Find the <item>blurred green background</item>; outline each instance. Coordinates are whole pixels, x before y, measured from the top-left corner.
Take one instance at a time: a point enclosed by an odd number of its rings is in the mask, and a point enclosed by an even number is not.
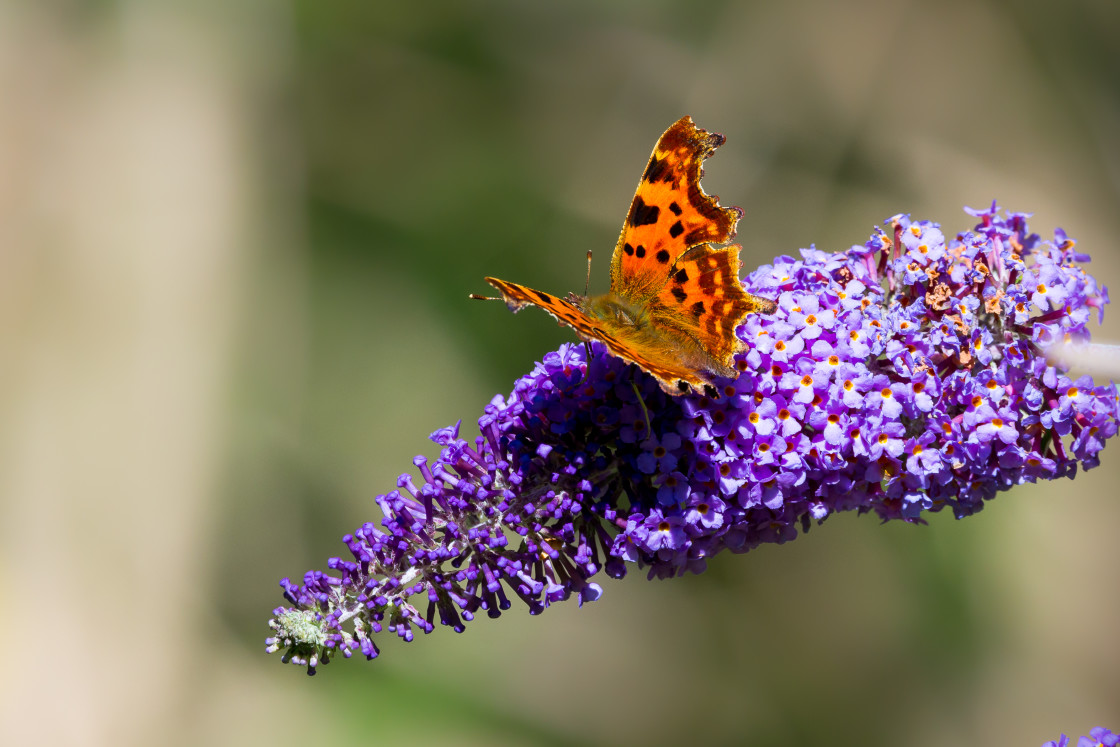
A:
[[[580,610],[569,602],[531,619],[518,607],[496,622],[481,618],[459,637],[444,629],[408,645],[387,641],[377,663],[335,661],[313,679],[263,652],[270,610],[282,601],[277,584],[344,552],[340,535],[379,515],[371,497],[392,487],[417,453],[435,454],[426,434],[462,417],[467,425],[538,358],[572,336],[541,312],[512,316],[499,305],[468,302],[489,273],[557,292],[583,288],[585,249],[596,251],[592,289],[605,290],[608,257],[645,161],[660,132],[684,113],[728,140],[708,164],[705,188],[747,211],[738,231],[748,268],[811,244],[833,251],[864,241],[874,224],[899,211],[942,222],[948,235],[972,226],[961,205],[1031,209],[1036,232],[1065,227],[1095,259],[1091,271],[1108,286],[1120,280],[1120,5],[1115,0],[926,2],[451,2],[78,0],[0,3],[0,447],[4,672],[0,703],[3,744],[472,744],[1033,745],[1101,723],[1120,729],[1120,563],[1116,559],[1120,455],[1111,444],[1100,468],[1073,481],[1015,489],[966,522],[939,515],[925,528],[839,515],[792,544],[714,560],[708,573],[667,582],[604,581],[605,598]],[[1098,339],[1118,339],[1115,309]]]

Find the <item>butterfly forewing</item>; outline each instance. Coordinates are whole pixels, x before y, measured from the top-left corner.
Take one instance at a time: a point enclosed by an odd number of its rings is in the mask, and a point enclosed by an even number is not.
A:
[[[722,244],[734,236],[736,223],[742,213],[736,208],[721,208],[715,197],[705,194],[700,185],[702,163],[724,140],[723,136],[697,129],[687,115],[670,127],[659,139],[637,189],[613,255],[611,265],[611,291],[636,300],[656,293],[675,261],[691,247],[704,243]]]
[[[601,324],[587,315],[568,300],[518,284],[487,276],[485,280],[499,291],[510,310],[516,312],[528,305],[535,305],[545,310],[560,322],[571,327],[586,338],[598,338],[597,330],[601,329]]]

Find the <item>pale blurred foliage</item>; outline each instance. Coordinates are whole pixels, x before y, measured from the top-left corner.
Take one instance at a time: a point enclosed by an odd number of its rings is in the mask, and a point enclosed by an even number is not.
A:
[[[406,648],[388,641],[382,662],[335,662],[312,680],[262,653],[269,609],[282,600],[275,582],[344,551],[339,536],[378,515],[369,497],[390,488],[433,428],[478,415],[487,399],[567,335],[543,317],[465,301],[489,273],[559,291],[579,287],[587,242],[597,249],[597,281],[640,169],[658,132],[684,112],[730,138],[710,165],[706,186],[748,210],[739,232],[748,266],[813,242],[828,250],[863,241],[874,223],[899,210],[944,222],[947,235],[969,226],[959,206],[989,202],[1037,211],[1031,225],[1044,235],[1061,224],[1093,255],[1096,278],[1116,286],[1120,153],[1117,54],[1092,43],[1117,33],[1114,4],[812,2],[714,5],[703,19],[692,4],[622,2],[551,7],[496,3],[430,12],[405,4],[128,2],[0,4],[0,460],[4,663],[2,744],[316,743],[405,740],[411,743],[754,743],[1033,744],[1099,723],[1120,727],[1118,446],[1105,449],[1102,468],[1071,481],[1013,491],[967,522],[940,515],[925,529],[839,516],[795,544],[717,560],[707,575],[658,584],[604,581],[605,599],[580,611],[569,602],[531,620],[517,608],[497,623],[481,618],[462,637],[443,630]],[[1114,317],[1097,339],[1117,339]]]

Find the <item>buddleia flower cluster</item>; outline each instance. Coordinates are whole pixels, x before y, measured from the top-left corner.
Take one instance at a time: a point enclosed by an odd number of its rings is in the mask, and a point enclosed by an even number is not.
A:
[[[669,397],[647,373],[610,355],[600,345],[563,345],[485,407],[473,442],[460,437],[458,423],[430,436],[442,448],[437,459],[415,458],[416,474],[402,474],[395,489],[375,499],[384,517],[343,537],[349,555],[329,559],[326,571],[308,571],[301,583],[281,582],[288,605],[275,609],[266,649],[313,672],[334,655],[378,657],[377,637],[389,632],[409,641],[441,624],[459,632],[480,613],[495,618],[518,602],[534,614],[574,597],[579,604],[601,597],[596,577],[622,578],[634,565],[656,579],[702,572],[710,555],[789,541],[837,511],[872,512],[882,519],[921,522],[926,513],[950,508],[958,518],[975,513],[999,492],[1019,484],[1062,477],[1096,466],[1105,441],[1117,433],[1117,388],[1078,378],[1047,362],[1045,350],[1057,342],[1087,342],[1089,318],[1102,316],[1108,293],[1080,267],[1089,260],[1060,229],[1050,241],[1028,232],[1026,213],[1002,213],[994,205],[970,212],[980,223],[948,242],[937,224],[896,214],[864,244],[833,254],[811,248],[758,269],[744,283],[747,291],[779,302],[775,314],[749,316],[737,332],[747,345],[735,361],[740,374],[704,396]]]
[[[1096,727],[1091,730],[1089,736],[1081,736],[1074,747],[1116,747],[1120,742],[1120,735],[1102,727]],[[1059,739],[1046,742],[1040,747],[1067,747],[1071,744],[1070,739],[1063,733]]]

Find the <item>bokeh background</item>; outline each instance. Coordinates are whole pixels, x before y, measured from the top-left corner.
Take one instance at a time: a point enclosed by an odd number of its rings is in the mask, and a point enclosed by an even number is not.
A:
[[[839,515],[792,544],[714,560],[708,573],[667,582],[605,581],[605,598],[581,609],[568,602],[532,619],[517,607],[497,622],[482,618],[459,637],[444,629],[408,645],[386,641],[379,661],[335,661],[313,679],[262,651],[279,578],[323,567],[347,530],[380,517],[371,497],[392,487],[417,453],[435,454],[426,434],[461,417],[469,426],[487,401],[569,336],[541,312],[510,316],[500,305],[468,302],[488,273],[559,292],[583,288],[585,249],[596,250],[593,289],[605,290],[608,256],[642,168],[659,133],[683,113],[729,138],[708,166],[705,187],[747,210],[739,234],[748,268],[810,244],[835,251],[864,241],[874,224],[899,211],[942,222],[948,235],[972,226],[960,207],[991,202],[1034,213],[1034,230],[1067,229],[1094,258],[1091,270],[1103,284],[1120,286],[1120,5],[1113,0],[686,2],[455,2],[77,0],[0,3],[0,482],[2,497],[0,741],[6,744],[704,744],[1029,745],[1101,724],[1120,729],[1119,445],[1106,448],[1101,468],[1065,482],[1015,489],[966,522],[939,514],[925,528]],[[1099,339],[1120,339],[1114,309]]]

